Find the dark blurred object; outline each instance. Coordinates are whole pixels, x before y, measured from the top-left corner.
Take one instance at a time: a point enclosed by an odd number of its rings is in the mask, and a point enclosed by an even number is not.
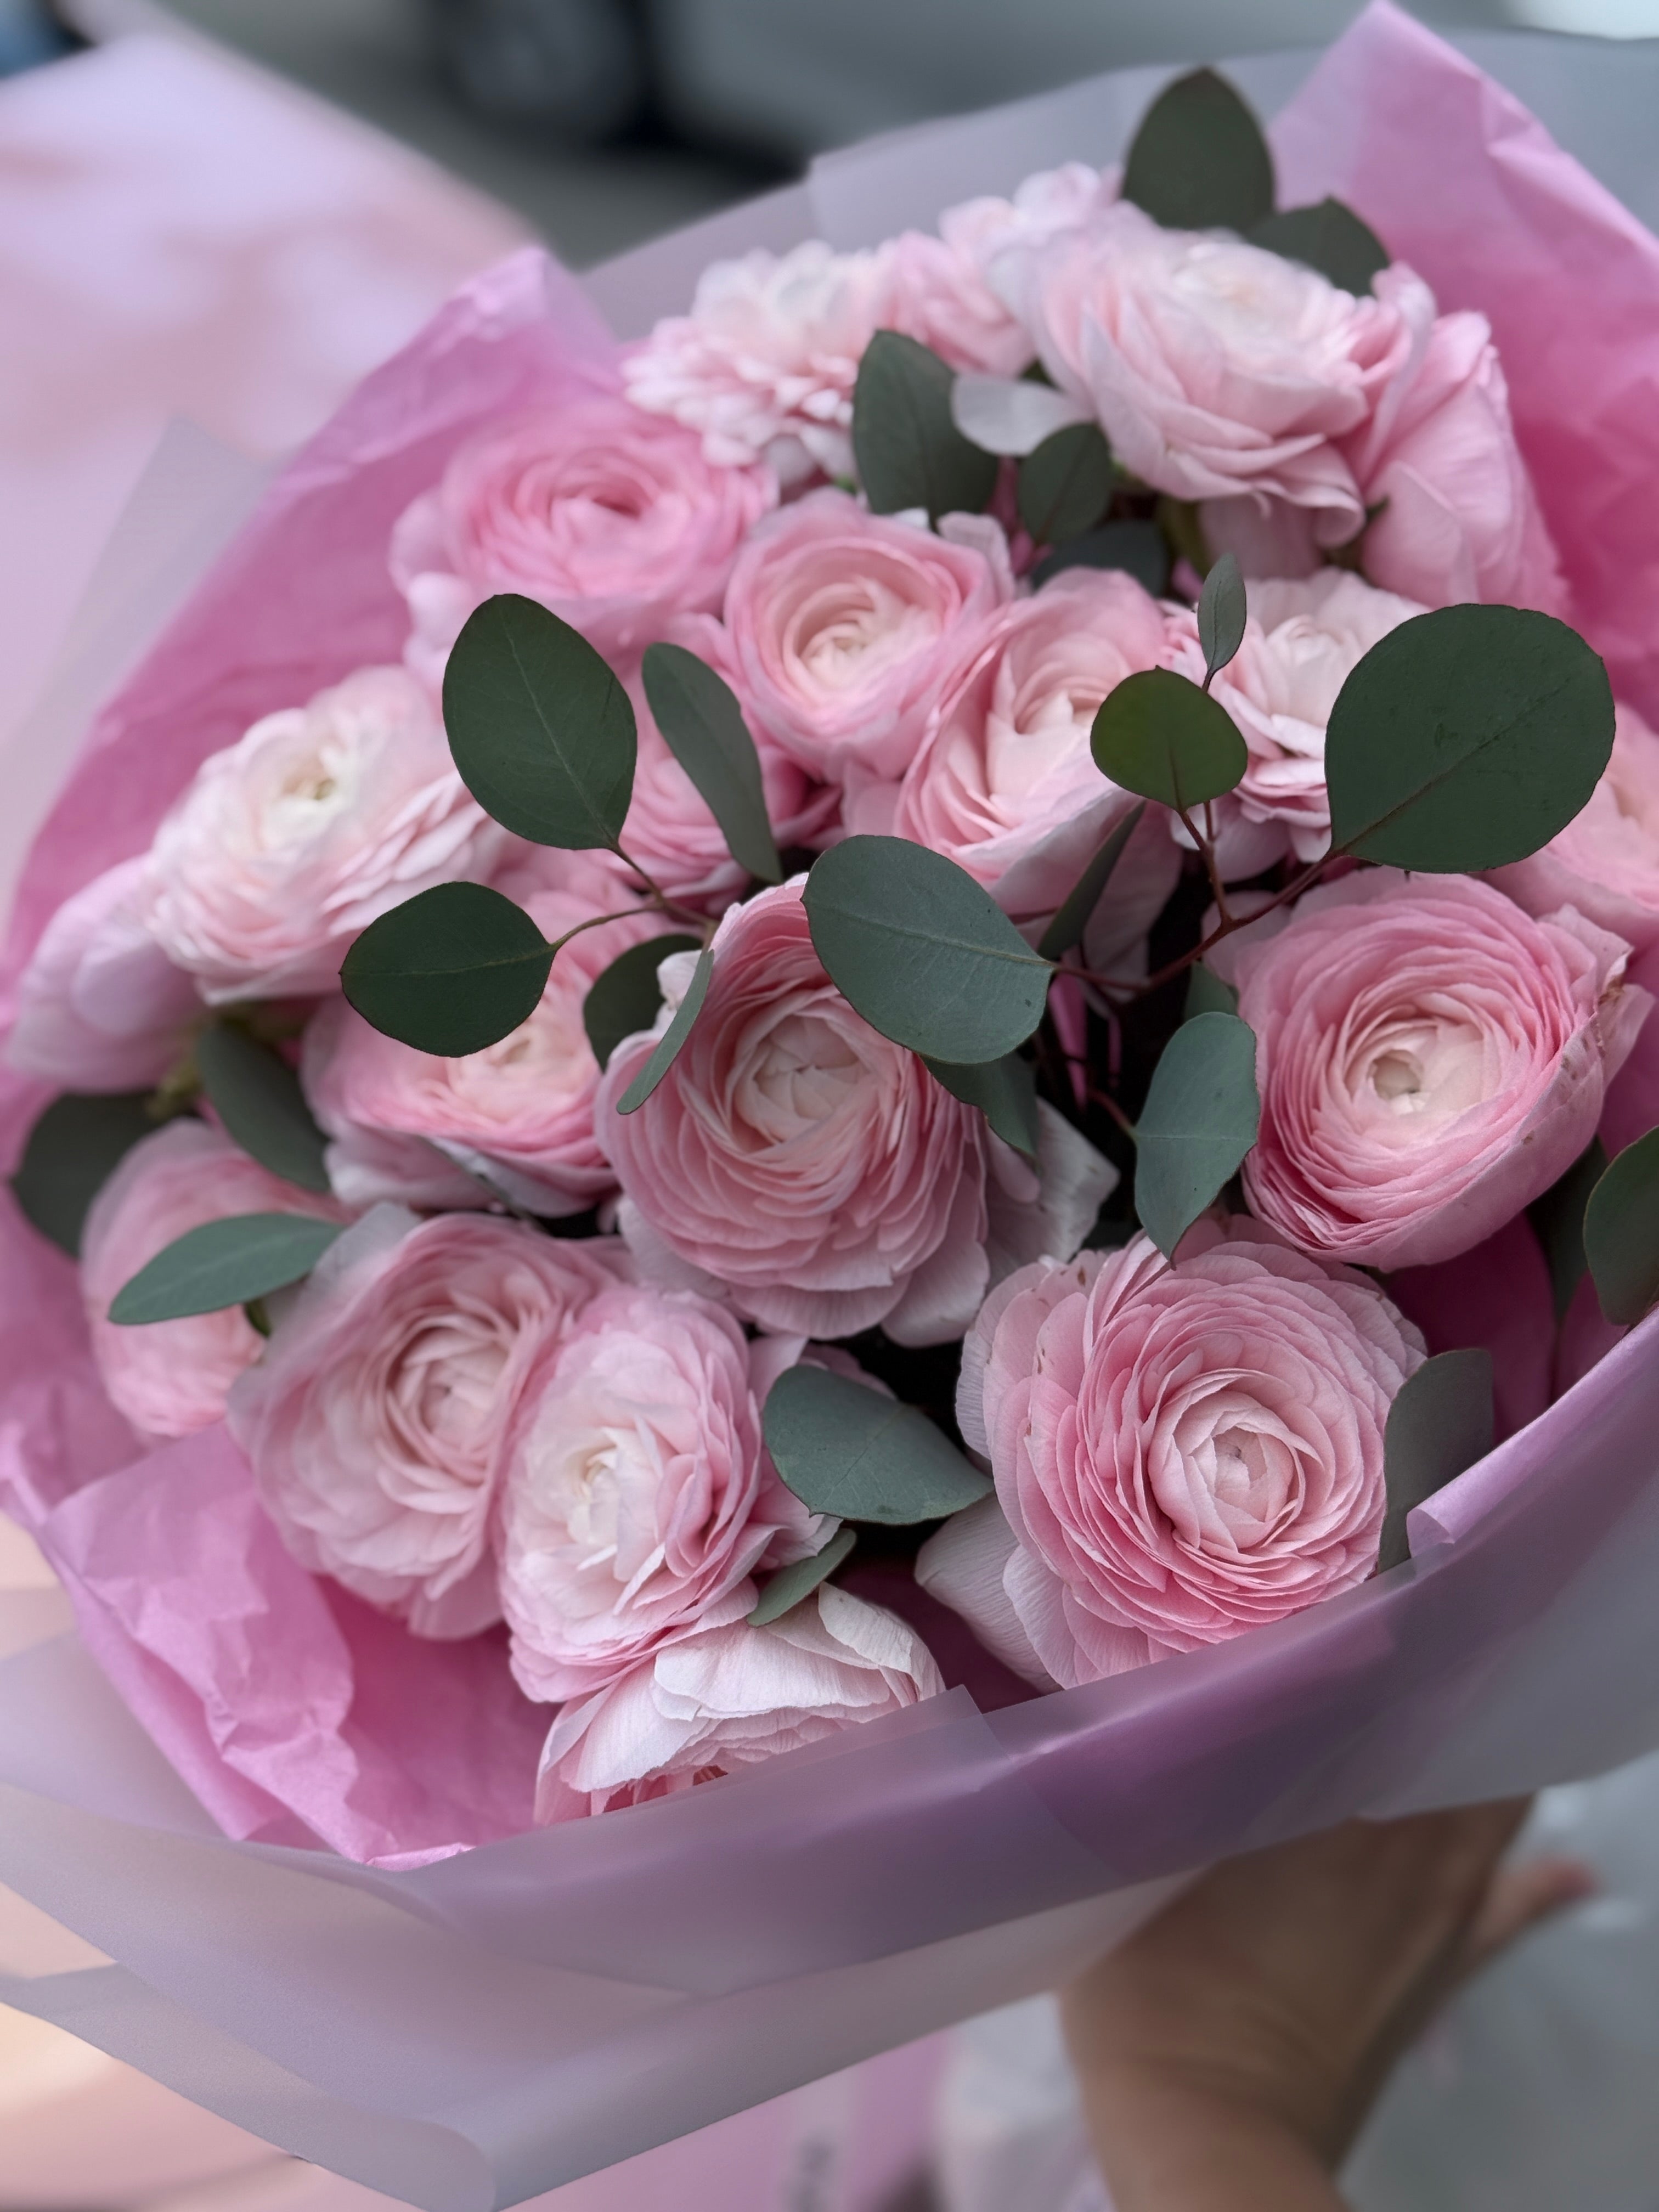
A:
[[[427,0],[440,64],[456,93],[475,110],[501,120],[543,131],[568,143],[599,144],[637,125],[647,111],[651,86],[644,0]]]
[[[0,76],[14,75],[60,58],[75,50],[82,42],[67,30],[42,0],[0,0]]]

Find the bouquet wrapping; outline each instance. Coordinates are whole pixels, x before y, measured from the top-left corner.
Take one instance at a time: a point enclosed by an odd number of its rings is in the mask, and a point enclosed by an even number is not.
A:
[[[1643,1599],[1659,1560],[1649,1133],[1659,1116],[1643,956],[1659,938],[1659,843],[1644,780],[1659,708],[1648,385],[1659,245],[1489,76],[1382,4],[1327,54],[1231,68],[1273,124],[1280,210],[1337,208],[1242,265],[1303,351],[1297,378],[1182,319],[1194,231],[1145,215],[1147,71],[833,158],[808,184],[577,283],[532,254],[473,283],[301,454],[88,733],[17,887],[7,961],[6,1138],[24,1202],[0,1237],[0,1483],[69,1591],[74,1636],[19,1603],[0,1622],[0,1877],[69,1932],[55,1969],[0,1980],[5,2001],[61,2023],[278,2144],[434,2212],[505,2205],[1060,1977],[1212,1860],[1334,1821],[1536,1789],[1659,1745],[1659,1677]],[[1449,867],[1345,842],[1338,731],[1373,672],[1443,636],[1494,684],[1548,678],[1489,738],[1545,729],[1518,805],[1589,773],[1530,844]],[[1409,1158],[1353,1136],[1321,1038],[1421,973],[1366,1065],[1391,1129],[1444,1114]],[[1163,963],[1193,973],[1132,1133],[1121,1101]],[[544,836],[548,773],[513,753],[511,663],[554,735],[568,828]],[[262,896],[287,808],[337,818],[281,902]],[[781,1183],[713,1142],[714,1100],[791,1146]],[[942,965],[913,1035],[899,905],[915,891]],[[1056,963],[1034,1065],[996,1020]],[[848,1153],[813,1135],[863,1080],[880,1091]],[[533,526],[544,479],[578,519],[544,543]],[[1036,737],[1038,769],[998,769],[998,730]],[[606,568],[615,514],[646,522],[623,567]],[[81,1267],[38,1233],[72,1213]]]

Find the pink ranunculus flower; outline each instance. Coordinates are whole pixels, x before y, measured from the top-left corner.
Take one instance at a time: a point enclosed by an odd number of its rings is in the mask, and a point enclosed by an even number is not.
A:
[[[379,1032],[340,999],[316,1014],[306,1032],[301,1074],[314,1115],[331,1140],[328,1167],[337,1194],[359,1206],[389,1198],[414,1206],[487,1204],[492,1190],[527,1211],[550,1218],[581,1212],[615,1189],[614,1176],[594,1133],[593,1107],[600,1072],[585,1031],[583,1004],[595,981],[622,952],[663,931],[659,916],[639,912],[576,935],[557,952],[541,1002],[529,1018],[493,1046],[463,1058],[424,1054]],[[607,909],[587,896],[552,890],[532,891],[521,903],[550,941]]]
[[[1319,541],[1340,544],[1361,527],[1364,511],[1352,471],[1338,443],[1360,428],[1434,312],[1428,289],[1401,266],[1379,276],[1376,296],[1355,298],[1304,266],[1223,234],[1166,231],[1130,203],[1116,202],[1078,227],[1033,245],[1016,243],[991,258],[991,283],[1035,335],[1041,360],[1057,386],[1092,408],[1122,465],[1156,489],[1188,500],[1222,499],[1246,493],[1316,510]]]
[[[714,939],[714,969],[705,1003],[690,1036],[651,1099],[629,1116],[615,1109],[687,988],[693,957],[679,954],[662,964],[666,1000],[655,1031],[627,1040],[615,1050],[599,1091],[596,1122],[624,1193],[619,1223],[647,1277],[725,1295],[738,1313],[769,1328],[833,1340],[879,1323],[903,1344],[944,1342],[968,1326],[990,1281],[993,1248],[1024,1260],[1024,1240],[1036,1237],[1036,1249],[1076,1250],[1116,1175],[1058,1115],[1047,1120],[1038,1173],[988,1131],[981,1115],[937,1085],[917,1058],[872,1030],[831,985],[814,951],[797,878],[729,910]]]
[[[1290,851],[1303,863],[1321,856],[1329,845],[1330,815],[1324,772],[1325,727],[1339,692],[1356,664],[1385,634],[1425,610],[1340,568],[1326,568],[1304,580],[1252,580],[1246,588],[1249,616],[1239,652],[1215,678],[1211,690],[1234,719],[1249,750],[1249,765],[1237,789],[1212,805],[1223,876],[1235,881],[1256,873]],[[1186,609],[1174,609],[1169,617],[1178,669],[1201,683],[1205,665],[1194,616]],[[1187,842],[1172,815],[1169,820],[1179,842]]]
[[[1305,895],[1286,925],[1278,915],[1214,949],[1211,963],[1240,989],[1239,1013],[1255,1032],[1261,1109],[1259,1139],[1243,1164],[1244,1190],[1252,1210],[1303,1250],[1386,1270],[1446,1261],[1482,1242],[1565,1172],[1595,1133],[1607,1082],[1623,1062],[1652,1000],[1623,979],[1629,946],[1569,908],[1536,921],[1491,886],[1471,878],[1363,869]]]
[[[713,263],[700,276],[690,314],[665,319],[623,360],[623,383],[635,406],[672,419],[701,434],[707,459],[718,466],[736,467],[766,460],[787,485],[820,472],[834,477],[850,476],[852,397],[860,357],[880,321],[890,284],[890,252],[887,248],[842,254],[813,240],[779,255],[757,248],[738,259]]]
[[[1627,940],[1638,953],[1659,943],[1659,738],[1633,710],[1621,704],[1616,710],[1614,741],[1609,763],[1584,809],[1537,854],[1492,872],[1489,879],[1529,913],[1538,916],[1569,903],[1601,927]]]
[[[1134,580],[1121,573],[1078,568],[1061,572],[1034,595],[1006,605],[964,633],[958,661],[939,716],[898,787],[892,830],[951,858],[988,887],[1017,919],[1053,914],[1109,830],[1137,802],[1103,778],[1091,755],[1091,726],[1102,700],[1128,674],[1166,663],[1171,655],[1164,611]],[[1180,862],[1160,820],[1147,820],[1120,861],[1103,903],[1115,916],[1114,950],[1142,935],[1174,888]]]
[[[975,543],[956,543],[907,521],[870,514],[845,493],[826,489],[808,495],[757,526],[733,569],[725,605],[734,683],[757,735],[762,732],[815,776],[842,781],[853,769],[869,778],[896,780],[908,767],[936,715],[940,689],[958,651],[964,628],[1012,599],[1014,584],[1000,531],[983,518],[968,519]]]
[[[10,1066],[76,1091],[100,1092],[147,1087],[161,1081],[184,1053],[192,1020],[203,1009],[192,979],[169,961],[138,918],[138,896],[145,867],[142,857],[118,864],[68,898],[49,921],[20,982],[16,1017],[5,1047]]]
[[[756,1573],[812,1555],[836,1533],[836,1522],[811,1514],[779,1480],[762,1438],[762,1405],[773,1381],[804,1349],[801,1339],[763,1338],[751,1344],[732,1316],[694,1293],[632,1286],[598,1297],[564,1340],[544,1352],[521,1397],[500,1511],[501,1589],[516,1678],[528,1697],[553,1703],[600,1691],[666,1644],[741,1620],[757,1602]]]
[[[576,1819],[665,1796],[904,1709],[943,1692],[943,1679],[921,1638],[895,1614],[827,1583],[775,1622],[757,1629],[741,1622],[711,1629],[664,1648],[598,1694],[563,1708],[549,1733],[538,1778],[537,1819],[544,1823]]]
[[[604,654],[639,651],[676,613],[717,608],[733,558],[751,526],[777,499],[770,470],[713,466],[695,434],[613,394],[595,398],[480,431],[453,454],[438,486],[415,501],[394,526],[390,557],[393,579],[408,600],[414,627],[407,657],[419,676],[435,685],[459,628],[483,599],[514,592],[540,602],[582,632]]]
[[[927,345],[956,370],[1015,377],[1033,360],[1036,350],[1029,333],[986,283],[982,272],[979,212],[970,204],[942,216],[939,236],[911,230],[892,242],[890,289],[882,323]]]
[[[453,1213],[423,1221],[389,1205],[368,1213],[328,1253],[229,1398],[228,1425],[250,1461],[259,1493],[290,1552],[308,1571],[328,1575],[424,1636],[448,1639],[472,1634],[500,1618],[491,1528],[506,1444],[523,1386],[544,1351],[568,1331],[586,1304],[626,1275],[626,1256],[613,1239],[560,1240],[507,1220]]]
[[[1383,1436],[1390,1401],[1425,1355],[1421,1335],[1364,1275],[1295,1253],[1261,1224],[1237,1216],[1224,1225],[1207,1218],[1188,1235],[1172,1267],[1143,1234],[1120,1250],[1027,1267],[994,1291],[965,1343],[957,1416],[966,1442],[988,1458],[1012,1537],[995,1613],[1012,1609],[1043,1669],[1070,1687],[1279,1620],[1363,1580],[1375,1570],[1385,1506]]]
[[[262,1350],[263,1340],[239,1307],[136,1327],[113,1325],[105,1317],[115,1296],[150,1260],[186,1232],[221,1218],[252,1212],[288,1212],[339,1220],[346,1218],[337,1204],[271,1176],[216,1127],[188,1117],[173,1121],[134,1146],[101,1189],[88,1212],[82,1237],[81,1283],[94,1357],[105,1389],[117,1407],[143,1436],[156,1441],[190,1434],[222,1418],[231,1385]]]
[[[141,920],[169,959],[194,976],[209,1002],[332,992],[344,951],[371,920],[438,882],[487,876],[507,842],[459,781],[435,710],[422,686],[404,668],[365,668],[300,707],[264,716],[236,744],[210,757],[156,830],[137,898]]]
[[[1365,573],[1376,584],[1431,607],[1472,600],[1519,605],[1560,615],[1568,610],[1568,592],[1530,479],[1516,444],[1503,371],[1485,316],[1463,311],[1439,317],[1379,398],[1373,418],[1346,442],[1346,450],[1370,519],[1361,552]]]

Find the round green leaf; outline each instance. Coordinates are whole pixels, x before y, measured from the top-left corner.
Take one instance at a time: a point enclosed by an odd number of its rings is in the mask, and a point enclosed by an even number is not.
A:
[[[993,1133],[1031,1159],[1036,1157],[1041,1133],[1034,1066],[1016,1053],[994,1061],[961,1066],[927,1058],[924,1062],[937,1080],[956,1097],[980,1109]]]
[[[992,1486],[920,1411],[852,1379],[813,1366],[799,1365],[782,1373],[768,1395],[763,1415],[765,1441],[782,1480],[812,1510],[848,1520],[901,1526],[948,1516],[989,1494]]]
[[[306,1276],[341,1232],[341,1225],[309,1217],[273,1212],[222,1218],[193,1229],[165,1248],[118,1291],[109,1310],[108,1320],[121,1326],[140,1326],[248,1304]]]
[[[1494,1431],[1493,1369],[1491,1352],[1483,1347],[1448,1352],[1431,1358],[1408,1378],[1392,1401],[1385,1431],[1385,1485],[1388,1501],[1377,1571],[1397,1566],[1411,1555],[1405,1527],[1410,1511],[1492,1450]]]
[[[1609,759],[1613,733],[1613,700],[1601,659],[1568,625],[1544,614],[1499,605],[1459,605],[1415,617],[1387,635],[1359,660],[1342,686],[1328,722],[1325,761],[1334,850],[1413,871],[1460,873],[1494,868],[1526,857],[1550,841],[1586,804]]]
[[[1197,1014],[1174,1032],[1158,1061],[1136,1130],[1137,1152],[1134,1195],[1137,1213],[1146,1233],[1167,1256],[1172,1256],[1182,1237],[1224,1188],[1256,1139],[1260,1108],[1255,1077],[1255,1037],[1249,1025],[1231,1013],[1211,1012]]]
[[[1037,948],[1041,957],[1057,961],[1082,939],[1117,863],[1144,814],[1146,803],[1144,799],[1113,827],[1088,863],[1042,934]]]
[[[1201,962],[1195,963],[1189,970],[1182,1017],[1183,1022],[1206,1012],[1237,1013],[1238,991]]]
[[[842,1565],[855,1546],[856,1532],[849,1527],[842,1527],[818,1553],[779,1570],[766,1581],[756,1606],[745,1620],[750,1626],[764,1626],[798,1605]]]
[[[1051,966],[1028,945],[987,891],[952,860],[898,837],[860,836],[848,838],[818,857],[806,881],[805,904],[815,949],[831,980],[860,1014],[882,1034],[928,1058],[962,1065],[999,1060],[1025,1041],[1042,1020]]]
[[[1233,789],[1242,779],[1249,759],[1244,740],[1226,710],[1197,684],[1173,670],[1154,669],[1132,673],[1109,693],[1096,714],[1091,734],[1092,754],[1103,774],[1121,787],[1176,809],[1188,809]]]
[[[1594,1188],[1584,1212],[1583,1236],[1585,1253],[1603,1315],[1615,1324],[1632,1324],[1643,1318],[1659,1297],[1659,1130],[1656,1128],[1616,1155]]]
[[[643,1105],[663,1079],[686,1041],[706,999],[713,970],[713,948],[703,948],[686,990],[666,1030],[646,1062],[624,1091],[617,1104],[617,1112],[629,1115]]]
[[[149,1092],[102,1095],[64,1094],[49,1103],[33,1125],[19,1165],[9,1181],[20,1208],[33,1226],[76,1258],[86,1215],[99,1190],[132,1146],[161,1126],[149,1109]]]
[[[753,876],[775,884],[783,872],[767,813],[759,757],[735,695],[715,671],[689,650],[670,642],[647,647],[643,657],[642,675],[649,705],[662,735],[715,818],[733,858]]]
[[[626,692],[599,654],[576,630],[534,601],[514,593],[489,598],[468,618],[450,654],[442,684],[444,720],[456,769],[476,799],[498,823],[530,841],[566,849],[614,847],[625,821],[632,793],[637,745],[635,719]]]
[[[1035,544],[1057,547],[1092,530],[1104,514],[1113,495],[1114,472],[1110,449],[1103,434],[1094,423],[1077,423],[1056,430],[1019,464],[1017,500],[1021,520]]]
[[[657,972],[662,960],[673,953],[700,949],[699,939],[671,933],[631,947],[621,955],[598,977],[584,1000],[583,1020],[589,1043],[601,1068],[606,1067],[616,1047],[626,1037],[653,1027],[662,1002]]]
[[[999,461],[970,442],[957,427],[950,403],[955,372],[921,343],[894,331],[877,331],[861,358],[854,395],[852,442],[860,483],[872,512],[882,514],[922,507],[934,522],[943,513],[983,511],[995,489]]]
[[[1230,84],[1209,69],[1200,69],[1172,82],[1147,111],[1131,146],[1123,174],[1121,194],[1166,228],[1185,229],[1226,228],[1244,233],[1265,219],[1274,207],[1275,183],[1271,152],[1252,112]]]
[[[197,1040],[196,1060],[205,1094],[232,1139],[270,1171],[303,1188],[326,1194],[331,1187],[325,1161],[325,1138],[311,1114],[296,1073],[278,1054],[234,1024],[218,1023],[204,1030]]]
[[[1317,204],[1273,214],[1249,229],[1250,242],[1311,268],[1351,295],[1360,297],[1372,291],[1374,277],[1389,264],[1389,254],[1367,224],[1341,202],[1329,196]]]
[[[341,969],[342,984],[349,1004],[378,1030],[416,1049],[447,1057],[459,1057],[481,1050],[507,1036],[536,1009],[550,972],[554,951],[530,917],[501,893],[475,884],[457,883],[434,886],[376,920],[356,939]]]
[[[1169,540],[1155,522],[1146,519],[1127,519],[1108,523],[1054,549],[1036,565],[1032,577],[1034,586],[1040,589],[1052,576],[1068,568],[1081,566],[1121,570],[1133,576],[1155,598],[1165,594],[1172,572]]]
[[[1196,622],[1207,674],[1212,677],[1235,658],[1243,637],[1248,616],[1245,585],[1236,556],[1229,550],[1219,556],[1206,575],[1196,611]]]

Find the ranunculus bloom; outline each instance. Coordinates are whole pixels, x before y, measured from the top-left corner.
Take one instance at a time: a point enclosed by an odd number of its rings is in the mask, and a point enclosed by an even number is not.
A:
[[[566,1340],[544,1352],[522,1395],[501,1509],[501,1589],[517,1680],[527,1696],[552,1703],[601,1690],[667,1643],[741,1620],[757,1600],[754,1573],[811,1555],[836,1532],[836,1522],[812,1515],[779,1480],[763,1441],[761,1408],[769,1386],[802,1349],[800,1339],[763,1338],[751,1345],[731,1316],[694,1293],[623,1288],[596,1299]]]
[[[686,988],[693,956],[678,955],[662,963],[666,1002],[655,1032],[627,1040],[615,1050],[598,1093],[597,1125],[625,1194],[619,1223],[647,1277],[726,1294],[738,1312],[770,1328],[833,1339],[880,1323],[898,1342],[943,1342],[966,1328],[990,1280],[992,1243],[1022,1259],[1037,1249],[1075,1250],[1115,1174],[1059,1116],[1046,1117],[1041,1177],[988,1130],[981,1115],[937,1085],[917,1058],[870,1028],[828,981],[811,944],[798,878],[729,910],[714,940],[714,963],[705,1004],[685,1043],[650,1100],[629,1116],[615,1109]]]
[[[1223,874],[1231,881],[1255,874],[1290,850],[1304,863],[1321,856],[1329,846],[1329,806],[1324,773],[1325,726],[1341,686],[1357,663],[1386,633],[1424,610],[1340,568],[1327,568],[1304,580],[1252,580],[1246,588],[1249,616],[1237,654],[1213,680],[1212,693],[1233,717],[1250,752],[1243,783],[1212,806]],[[1182,671],[1201,683],[1205,665],[1194,616],[1182,608],[1169,617]]]
[[[982,221],[979,207],[971,204],[941,216],[939,236],[912,231],[902,234],[892,244],[889,289],[882,324],[924,343],[956,369],[1012,377],[1033,360],[1035,349],[1029,333],[986,283],[981,267]]]
[[[155,832],[138,897],[142,921],[171,960],[193,975],[209,1001],[331,992],[349,943],[377,915],[439,882],[487,875],[506,839],[467,793],[454,769],[438,715],[422,686],[401,667],[363,669],[300,707],[265,715],[236,744],[210,757]]]
[[[895,1614],[826,1584],[798,1607],[763,1628],[735,1623],[672,1644],[592,1698],[566,1706],[555,1721],[544,1749],[537,1790],[537,1819],[550,1824],[665,1796],[917,1704],[944,1690],[939,1669],[918,1636]]]
[[[672,418],[701,434],[708,459],[720,466],[739,466],[765,459],[786,483],[798,482],[818,470],[830,476],[850,476],[852,395],[860,358],[880,320],[889,283],[890,253],[884,250],[841,254],[815,240],[779,256],[762,249],[708,266],[698,280],[690,314],[659,320],[650,337],[624,357],[622,374],[635,405]]]
[[[582,1008],[592,984],[622,952],[663,930],[659,916],[642,913],[581,932],[557,953],[541,1002],[528,1019],[493,1046],[463,1058],[445,1058],[420,1052],[378,1031],[340,999],[315,1015],[306,1033],[301,1074],[314,1115],[331,1139],[328,1167],[337,1193],[355,1205],[398,1198],[411,1205],[477,1206],[488,1202],[490,1187],[525,1210],[552,1218],[582,1212],[614,1188],[614,1177],[594,1134],[593,1104],[600,1072],[586,1036]],[[556,890],[536,891],[522,901],[550,941],[605,909],[588,897]]]
[[[1346,447],[1368,512],[1374,512],[1362,546],[1364,571],[1379,586],[1431,606],[1469,601],[1514,604],[1563,614],[1568,597],[1555,552],[1516,441],[1502,368],[1484,315],[1465,311],[1440,317],[1380,398],[1373,420]]]
[[[1585,807],[1547,847],[1522,860],[1493,872],[1490,879],[1531,915],[1540,915],[1568,903],[1642,952],[1659,941],[1659,738],[1631,708],[1618,707],[1611,759]]]
[[[957,1415],[966,1442],[988,1457],[1015,1545],[1003,1571],[1004,1593],[1042,1667],[1069,1687],[1273,1621],[1362,1581],[1375,1569],[1385,1506],[1383,1436],[1390,1401],[1425,1356],[1422,1337],[1365,1276],[1294,1253],[1260,1224],[1243,1218],[1198,1224],[1170,1264],[1143,1234],[1119,1251],[1027,1267],[993,1292],[965,1345]]]
[[[94,1356],[105,1389],[118,1408],[142,1435],[157,1440],[186,1435],[222,1419],[231,1385],[261,1352],[263,1340],[239,1307],[136,1327],[112,1325],[105,1317],[115,1294],[161,1250],[190,1231],[217,1218],[252,1212],[287,1212],[343,1219],[337,1205],[270,1175],[217,1128],[190,1117],[171,1122],[134,1146],[100,1192],[88,1213],[82,1237],[81,1283]]]
[[[505,1446],[526,1377],[592,1298],[624,1275],[626,1258],[613,1239],[561,1240],[507,1220],[454,1213],[422,1222],[399,1207],[379,1206],[332,1247],[230,1397],[229,1426],[250,1460],[259,1493],[291,1553],[310,1571],[327,1574],[426,1637],[453,1638],[474,1633],[500,1617],[490,1531]]]
[[[872,515],[844,493],[826,489],[809,495],[761,524],[738,559],[726,595],[726,617],[737,687],[754,724],[816,776],[842,780],[853,767],[869,777],[896,779],[910,763],[937,711],[940,689],[959,647],[963,628],[1012,597],[1012,580],[999,530],[980,518],[970,525],[987,546],[952,542],[907,522]]]
[[[1307,267],[1222,234],[1165,230],[1131,204],[1120,202],[1036,246],[1014,245],[993,257],[990,281],[1034,333],[1042,361],[1057,386],[1092,407],[1122,465],[1147,483],[1179,498],[1202,500],[1249,493],[1317,510],[1320,541],[1340,544],[1359,529],[1364,514],[1352,472],[1336,442],[1358,429],[1434,311],[1426,287],[1401,267],[1379,276],[1376,295],[1356,299]]]
[[[142,856],[110,869],[65,901],[49,921],[20,982],[17,1017],[7,1042],[6,1056],[13,1066],[78,1091],[112,1091],[143,1088],[158,1083],[180,1057],[201,1002],[192,980],[168,960],[138,918],[138,895],[145,868]]]
[[[738,549],[754,522],[776,501],[776,483],[768,469],[712,466],[694,434],[616,396],[604,395],[483,431],[455,452],[437,488],[416,499],[395,525],[390,550],[392,577],[408,599],[415,628],[407,657],[425,681],[434,683],[463,622],[486,597],[508,592],[535,599],[579,629],[604,653],[640,650],[676,612],[716,608]]]
[[[1622,981],[1629,946],[1568,908],[1537,921],[1483,882],[1379,869],[1358,872],[1304,896],[1288,925],[1224,942],[1209,957],[1240,988],[1239,1014],[1255,1030],[1261,1110],[1259,1139],[1243,1164],[1249,1206],[1303,1249],[1387,1270],[1444,1261],[1483,1241],[1565,1171],[1595,1134],[1607,1081],[1622,1062],[1652,1001]]]
[[[1102,700],[1128,674],[1169,660],[1164,612],[1127,574],[1079,568],[1062,571],[1034,596],[1009,604],[969,632],[939,720],[902,778],[892,820],[895,832],[947,855],[992,890],[1006,910],[1022,918],[1054,913],[1109,829],[1137,802],[1102,777],[1090,750],[1091,725]],[[1112,957],[1146,932],[1173,888],[1180,862],[1160,820],[1148,817],[1120,861],[1097,914]]]

